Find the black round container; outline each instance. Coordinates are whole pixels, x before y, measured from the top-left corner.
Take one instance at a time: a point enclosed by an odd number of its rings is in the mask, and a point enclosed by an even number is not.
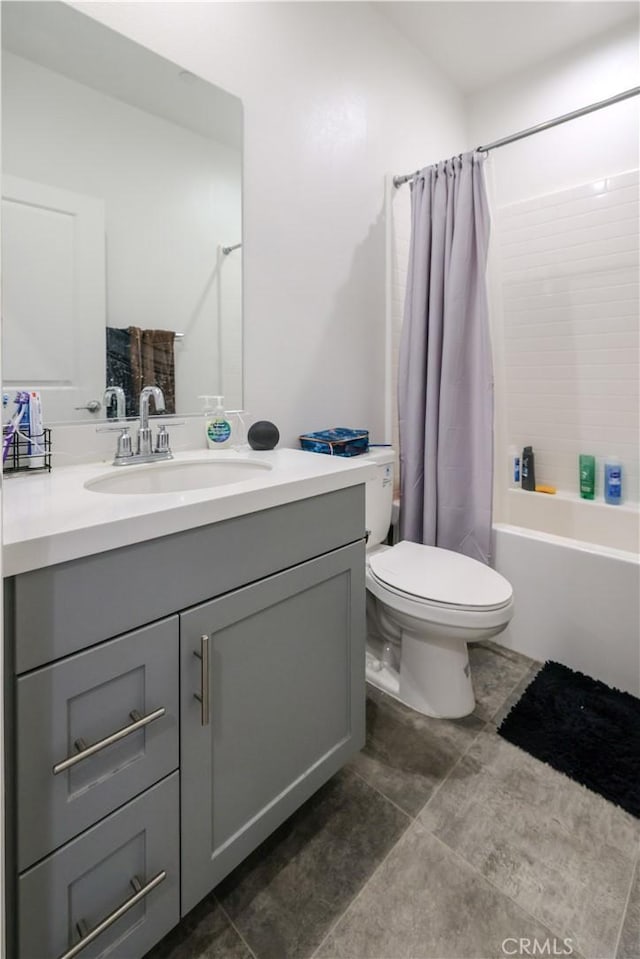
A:
[[[279,432],[276,426],[272,423],[268,421],[258,421],[249,428],[248,435],[248,442],[252,449],[261,451],[274,449],[279,440]]]

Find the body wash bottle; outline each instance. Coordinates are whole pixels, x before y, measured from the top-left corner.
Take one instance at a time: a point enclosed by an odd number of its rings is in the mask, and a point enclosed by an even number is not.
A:
[[[224,411],[224,398],[220,395],[204,395],[198,398],[205,399],[205,432],[207,444],[210,449],[223,449],[231,446],[231,426]],[[211,404],[212,399],[216,401],[215,408]]]
[[[604,494],[606,503],[613,505],[620,505],[622,501],[622,465],[616,457],[607,457],[604,469]]]
[[[593,500],[595,496],[595,456],[584,454],[579,454],[579,474],[580,496],[585,499]]]

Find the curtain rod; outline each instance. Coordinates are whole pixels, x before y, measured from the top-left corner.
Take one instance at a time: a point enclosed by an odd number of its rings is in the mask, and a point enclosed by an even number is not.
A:
[[[640,94],[640,87],[634,87],[601,101],[596,102],[584,107],[531,127],[483,146],[477,148],[477,152],[486,152],[530,136],[542,131],[614,104],[621,101]],[[419,171],[404,175],[394,176],[393,183],[396,188],[411,180]]]

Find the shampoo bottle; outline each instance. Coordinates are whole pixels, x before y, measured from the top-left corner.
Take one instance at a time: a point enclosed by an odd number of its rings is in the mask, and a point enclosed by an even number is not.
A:
[[[520,455],[515,446],[510,446],[508,452],[508,483],[511,488],[519,488],[521,481],[521,462]]]
[[[231,446],[231,426],[224,411],[224,398],[220,395],[205,395],[198,398],[205,400],[204,414],[205,418],[205,431],[207,444],[210,449],[223,449]],[[211,403],[212,399],[217,402],[214,408]]]
[[[619,505],[622,501],[622,466],[616,457],[607,457],[604,469],[604,491],[605,501],[611,505]]]
[[[579,454],[579,473],[580,495],[583,499],[593,500],[595,496],[595,456],[584,454]]]
[[[523,449],[521,465],[522,489],[529,491],[535,491],[535,466],[534,453],[531,446],[527,446]]]

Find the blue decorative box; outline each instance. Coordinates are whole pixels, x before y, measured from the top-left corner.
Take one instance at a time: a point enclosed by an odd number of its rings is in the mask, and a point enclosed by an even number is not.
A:
[[[368,430],[360,429],[335,428],[333,429],[304,434],[299,437],[302,450],[346,457],[350,457],[366,453],[369,448],[369,435]]]

